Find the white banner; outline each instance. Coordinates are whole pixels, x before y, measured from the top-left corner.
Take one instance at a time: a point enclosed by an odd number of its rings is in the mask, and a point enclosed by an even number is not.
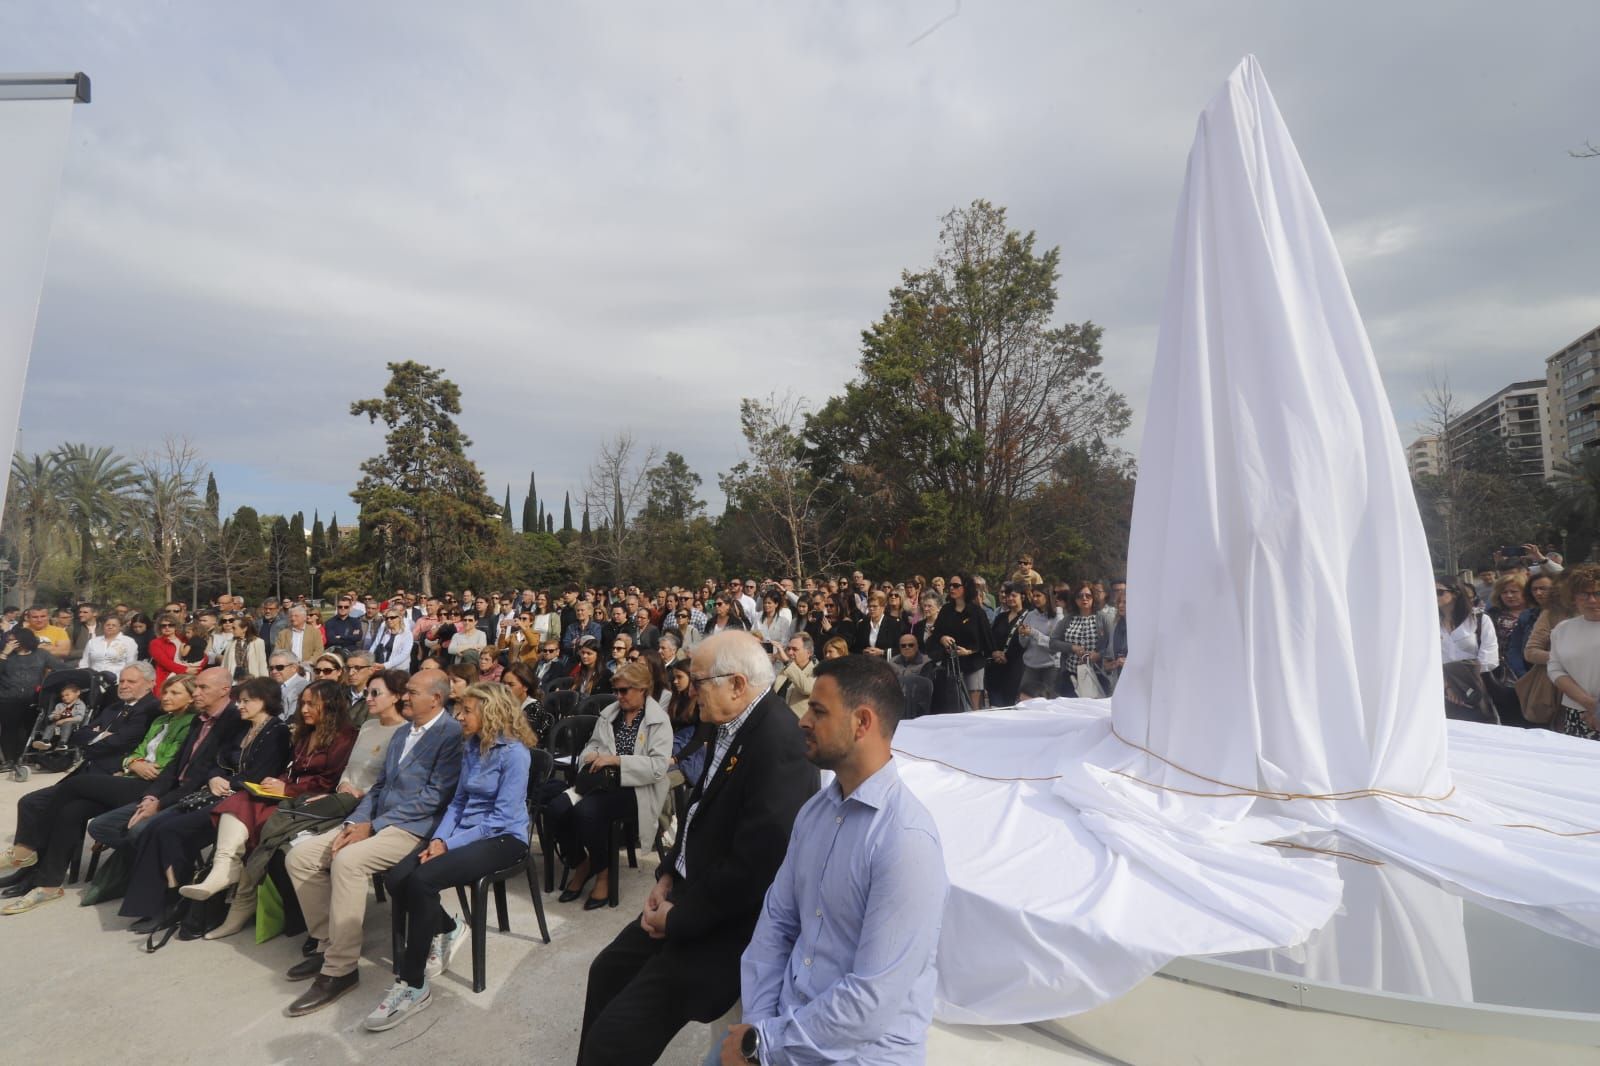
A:
[[[0,441],[4,441],[8,468],[18,429],[21,403],[46,265],[48,247],[70,127],[72,99],[50,100],[0,100]],[[0,510],[4,506],[6,482],[0,480]]]

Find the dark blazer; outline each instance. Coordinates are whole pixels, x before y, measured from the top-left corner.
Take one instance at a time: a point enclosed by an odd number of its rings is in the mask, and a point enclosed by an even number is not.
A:
[[[134,703],[110,702],[103,706],[84,728],[74,731],[70,743],[84,752],[84,772],[115,774],[121,771],[123,758],[133,751],[145,734],[153,717],[159,710],[159,702],[153,694],[149,694]]]
[[[292,752],[291,728],[279,718],[272,718],[264,724],[248,748],[240,751],[238,760],[233,764],[238,769],[222,775],[229,778],[230,787],[236,790],[242,789],[246,781],[258,784],[267,777],[282,775],[288,766]],[[249,727],[241,722],[239,729],[241,743]]]
[[[202,720],[197,716],[176,756],[146,788],[144,794],[157,797],[159,809],[166,809],[184,796],[205,787],[213,776],[231,777],[239,763],[239,743],[242,738],[241,722],[237,707],[231,700],[218,716],[216,723],[207,734],[203,745],[197,747],[202,731]]]
[[[687,828],[666,857],[662,870],[673,872],[672,907],[667,918],[665,953],[691,1017],[712,1016],[727,1009],[740,995],[740,959],[756,925],[766,893],[786,853],[793,822],[802,805],[819,789],[819,773],[805,758],[805,746],[795,716],[781,696],[770,693],[759,702],[741,728],[713,778],[706,774],[690,795],[690,805],[699,804]],[[675,874],[678,853],[687,847],[687,879]],[[707,741],[709,767],[715,744],[715,736]]]
[[[870,640],[871,623],[869,619],[863,618],[856,622],[851,639],[852,650],[858,653],[863,651],[870,646],[884,650],[887,655],[895,654],[897,650],[897,643],[904,630],[903,623],[885,612],[875,643]]]

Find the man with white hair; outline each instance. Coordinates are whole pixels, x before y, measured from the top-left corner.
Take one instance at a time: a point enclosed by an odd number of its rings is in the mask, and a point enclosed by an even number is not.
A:
[[[580,1041],[579,1066],[655,1062],[680,1029],[690,1021],[711,1022],[726,1013],[740,996],[740,956],[750,940],[768,888],[782,862],[796,813],[818,787],[818,771],[808,763],[797,720],[783,699],[772,692],[773,666],[756,637],[742,631],[727,631],[701,641],[693,650],[690,683],[697,690],[701,719],[718,727],[706,770],[690,797],[683,828],[661,867],[643,911],[591,963]]]
[[[310,683],[303,671],[299,660],[292,651],[280,650],[273,652],[268,661],[268,677],[280,685],[283,705],[282,721],[292,722],[297,709],[299,695]]]
[[[291,651],[297,660],[304,662],[312,661],[324,651],[324,645],[319,629],[308,624],[308,610],[304,605],[296,603],[289,611],[289,625],[278,632],[273,645],[274,649]]]

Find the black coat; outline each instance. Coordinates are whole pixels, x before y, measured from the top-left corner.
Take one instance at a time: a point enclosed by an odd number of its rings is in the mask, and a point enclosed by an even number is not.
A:
[[[122,760],[130,754],[144,737],[153,718],[159,711],[159,702],[154,694],[149,694],[131,704],[118,701],[106,703],[86,725],[72,733],[71,744],[82,749],[88,772],[114,774],[122,770]]]
[[[851,640],[852,651],[859,653],[870,647],[875,647],[884,651],[886,655],[896,654],[898,641],[904,630],[902,623],[886,613],[880,626],[876,642],[870,641],[871,625],[870,619],[864,618],[855,623],[855,630]]]
[[[770,693],[759,702],[739,732],[713,778],[704,777],[691,794],[689,805],[700,804],[661,869],[673,872],[672,907],[666,922],[666,957],[691,1018],[725,1011],[740,995],[740,958],[754,931],[766,893],[783,860],[796,814],[819,787],[819,773],[804,757],[805,748],[795,715],[781,697]],[[687,847],[687,879],[676,876],[677,855]],[[715,739],[707,740],[709,769]]]
[[[158,798],[159,808],[164,810],[185,796],[205,787],[211,778],[216,776],[231,777],[239,763],[239,743],[242,738],[241,721],[237,707],[232,701],[220,712],[217,721],[207,735],[203,746],[196,750],[203,724],[197,719],[191,726],[183,744],[176,756],[146,788],[144,794]]]

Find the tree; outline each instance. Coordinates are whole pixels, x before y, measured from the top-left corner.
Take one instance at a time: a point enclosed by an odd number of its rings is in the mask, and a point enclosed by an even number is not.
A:
[[[131,492],[139,479],[134,467],[108,447],[92,448],[83,444],[64,444],[55,453],[59,495],[65,519],[76,535],[79,556],[75,580],[78,598],[92,600],[94,593],[97,561],[102,546],[123,520]],[[210,492],[216,491],[213,477],[208,483]]]
[[[489,533],[496,507],[486,492],[481,472],[465,452],[472,442],[457,426],[454,416],[461,414],[459,389],[439,371],[413,361],[387,364],[391,375],[382,397],[352,403],[351,414],[386,424],[385,452],[362,463],[363,478],[351,495],[360,506],[363,524],[380,536],[385,563],[415,573],[422,595],[431,595],[436,571],[468,556]]]
[[[339,552],[341,545],[341,536],[336,511],[331,517],[327,532],[326,548],[329,556],[335,555]]]
[[[804,465],[801,432],[804,405],[790,394],[761,401],[746,398],[740,402],[740,422],[745,441],[745,457],[718,480],[731,508],[727,521],[736,525],[754,543],[762,566],[793,576],[797,582],[838,563],[841,538],[839,517],[843,510],[844,497]]]
[[[1600,451],[1586,449],[1576,462],[1564,459],[1557,462],[1551,485],[1554,495],[1554,503],[1550,517],[1553,525],[1566,530],[1560,542],[1570,562],[1586,560],[1600,541]]]
[[[586,542],[591,536],[591,527],[589,510],[587,505],[585,505],[582,516],[582,523],[580,533],[580,538]]]
[[[36,454],[28,458],[19,453],[13,457],[6,500],[3,526],[8,554],[15,558],[15,589],[18,601],[23,606],[31,605],[36,595],[40,575],[51,545],[66,521],[61,499],[59,462],[54,454]]]
[[[814,473],[847,484],[857,501],[858,530],[877,540],[884,534],[916,562],[942,565],[1001,564],[1030,533],[1016,522],[1022,501],[1052,482],[1060,460],[1073,448],[1103,449],[1130,424],[1129,408],[1100,374],[1100,328],[1090,323],[1053,325],[1061,250],[1036,251],[1036,235],[1008,229],[1004,210],[980,200],[944,216],[936,262],[927,271],[904,273],[884,316],[864,333],[858,377],[805,424]]]
[[[564,503],[562,527],[562,532],[571,532],[573,528],[570,491],[564,494]]]
[[[310,562],[312,566],[322,567],[328,553],[326,539],[326,534],[318,513],[314,510],[314,520],[310,537]]]
[[[202,521],[205,511],[200,492],[206,471],[195,449],[187,440],[168,437],[158,450],[140,456],[135,462],[137,477],[128,514],[136,533],[136,554],[152,573],[166,601],[171,599],[178,575],[193,572],[184,567],[183,549],[191,542],[189,535],[192,526]]]
[[[273,596],[283,599],[285,579],[289,572],[291,539],[288,522],[281,516],[271,516],[267,544],[268,570]]]
[[[683,455],[669,450],[660,462],[645,472],[644,503],[636,520],[638,539],[638,563],[631,579],[653,587],[670,583],[688,584],[721,570],[721,559],[715,543],[715,529],[705,516],[705,502],[697,497],[702,478],[689,468]]]
[[[205,510],[211,517],[214,524],[220,524],[220,495],[214,473],[208,473],[205,494]]]
[[[296,512],[291,518],[288,525],[288,540],[285,547],[286,557],[283,578],[284,585],[291,596],[311,594],[311,581],[309,573],[308,542],[302,512]]]
[[[530,472],[529,488],[523,502],[521,528],[523,532],[542,532],[544,527],[542,517],[542,511],[537,504],[536,489],[533,472]]]
[[[509,482],[506,487],[503,506],[501,512],[501,519],[504,529],[509,533],[515,531],[512,515]]]
[[[225,592],[246,595],[254,601],[265,593],[266,549],[257,512],[248,506],[240,506],[232,517],[223,522],[212,548],[211,560],[213,570],[220,578]]]
[[[631,579],[638,564],[641,540],[633,521],[644,504],[650,470],[656,462],[657,452],[654,447],[642,450],[630,431],[623,431],[601,443],[598,455],[589,470],[584,490],[584,543],[587,560],[614,583]],[[597,532],[590,538],[589,514],[591,506],[601,508],[604,518]]]
[[[548,533],[554,534],[554,523],[553,514],[545,514],[545,528]]]

